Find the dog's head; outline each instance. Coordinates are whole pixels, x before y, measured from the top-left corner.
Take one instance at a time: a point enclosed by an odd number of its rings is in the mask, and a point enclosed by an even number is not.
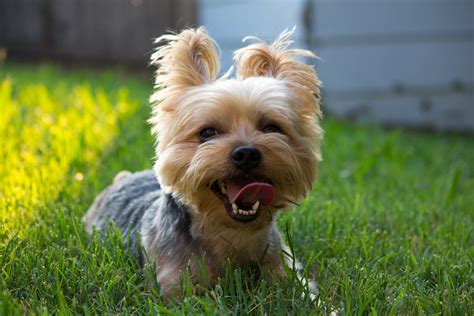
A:
[[[320,159],[319,142],[323,136],[318,121],[321,115],[319,103],[319,81],[312,67],[293,57],[315,57],[312,53],[304,50],[288,49],[292,32],[285,32],[271,45],[254,38],[257,42],[235,52],[234,58],[237,75],[232,79],[227,76],[216,80],[219,69],[219,61],[216,45],[203,28],[186,30],[177,35],[166,35],[156,40],[168,42],[163,46],[159,47],[152,57],[152,63],[158,67],[156,79],[156,90],[151,99],[155,107],[150,121],[157,139],[157,160],[154,168],[164,189],[191,206],[194,211],[210,220],[233,227],[247,223],[258,226],[269,223],[275,211],[308,195],[316,176],[317,163]]]

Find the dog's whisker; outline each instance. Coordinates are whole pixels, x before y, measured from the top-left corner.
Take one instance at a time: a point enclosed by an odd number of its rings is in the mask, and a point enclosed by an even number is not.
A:
[[[300,205],[300,204],[295,202],[291,200],[287,200],[288,202],[294,205],[299,207]]]

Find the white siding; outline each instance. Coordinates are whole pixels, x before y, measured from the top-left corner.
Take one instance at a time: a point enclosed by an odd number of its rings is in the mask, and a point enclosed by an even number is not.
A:
[[[272,41],[277,36],[286,28],[297,27],[295,39],[295,45],[304,46],[302,38],[304,33],[301,21],[301,16],[303,9],[304,0],[200,0],[198,8],[198,23],[205,26],[208,30],[210,34],[218,43],[222,49],[223,69],[226,69],[232,65],[232,52],[237,49],[243,47],[242,39],[248,35],[256,36],[268,41]]]
[[[321,58],[317,67],[325,86],[325,101],[326,111],[358,120],[375,120],[386,124],[418,126],[454,130],[474,130],[474,0],[314,0],[311,36],[311,46]]]

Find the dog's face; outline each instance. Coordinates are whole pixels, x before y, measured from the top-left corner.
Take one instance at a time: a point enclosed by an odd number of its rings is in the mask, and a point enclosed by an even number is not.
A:
[[[156,172],[163,187],[193,207],[195,211],[210,220],[229,226],[234,226],[249,223],[253,226],[260,226],[270,222],[275,211],[299,200],[309,192],[315,179],[317,165],[320,155],[318,142],[322,135],[317,120],[319,113],[319,103],[313,94],[317,92],[317,78],[309,66],[281,57],[279,62],[290,64],[285,76],[269,75],[270,69],[262,67],[262,61],[256,63],[255,51],[262,46],[271,51],[272,47],[261,43],[247,47],[237,52],[236,57],[238,78],[214,80],[219,67],[213,43],[202,29],[186,31],[171,38],[171,43],[157,51],[154,59],[161,67],[158,73],[157,81],[161,88],[155,95],[157,105],[151,122],[158,137]],[[292,69],[300,73],[300,78],[289,83],[285,78],[299,75],[288,73]],[[300,84],[299,79],[308,80],[306,85]],[[285,71],[285,65],[280,65],[281,71]],[[266,59],[267,67],[272,61]],[[274,54],[281,53],[275,48]],[[303,70],[311,72],[301,74]]]

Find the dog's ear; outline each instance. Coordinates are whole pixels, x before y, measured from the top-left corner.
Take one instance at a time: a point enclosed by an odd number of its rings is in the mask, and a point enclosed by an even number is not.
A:
[[[217,44],[209,36],[204,28],[201,27],[197,29],[187,29],[178,34],[170,34],[164,35],[156,39],[155,43],[164,45],[158,47],[151,57],[151,64],[157,67],[155,82],[158,94],[154,96],[159,99],[161,94],[165,94],[167,98],[174,93],[182,93],[183,89],[204,84],[215,80],[220,67]]]
[[[285,30],[271,45],[255,37],[245,37],[243,41],[252,40],[256,42],[234,52],[234,61],[238,78],[245,78],[263,76],[273,77],[283,81],[295,92],[295,96],[299,101],[299,110],[305,114],[321,116],[319,104],[320,82],[313,67],[295,58],[317,58],[311,51],[300,49],[289,49],[288,46],[294,42],[290,39],[295,29],[291,30]]]

